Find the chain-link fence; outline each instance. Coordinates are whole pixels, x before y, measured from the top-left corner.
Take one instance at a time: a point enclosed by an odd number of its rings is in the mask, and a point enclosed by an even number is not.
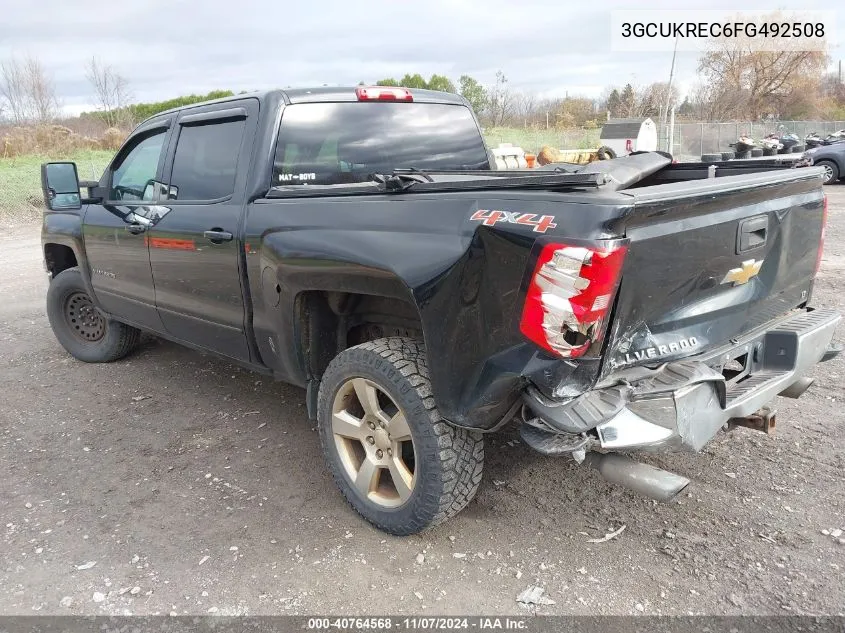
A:
[[[747,135],[759,141],[767,135],[776,132],[795,133],[803,140],[807,135],[814,132],[823,138],[829,134],[845,129],[845,121],[771,121],[767,122],[691,123],[675,123],[671,153],[681,161],[698,161],[702,154],[731,151],[730,144],[735,143],[740,135]],[[483,133],[490,148],[496,147],[501,143],[509,143],[535,153],[545,145],[562,149],[586,149],[598,147],[601,143],[599,137],[601,129],[591,129],[551,130],[526,128],[486,128]],[[668,146],[668,125],[659,132],[658,149],[665,150]]]
[[[681,161],[699,160],[702,154],[731,151],[730,143],[735,143],[740,135],[746,135],[758,141],[771,133],[780,132],[795,133],[802,141],[809,133],[815,133],[823,138],[829,134],[845,129],[845,121],[765,121],[767,122],[693,123],[675,123],[671,153]],[[659,149],[664,149],[668,146],[666,129],[660,131]]]
[[[9,158],[0,158],[0,221],[22,222],[38,218],[43,209],[43,201],[40,180],[40,169],[43,162],[54,160],[70,160],[76,162],[80,180],[98,180],[112,156],[112,151],[88,151],[76,156],[34,156],[28,155]]]

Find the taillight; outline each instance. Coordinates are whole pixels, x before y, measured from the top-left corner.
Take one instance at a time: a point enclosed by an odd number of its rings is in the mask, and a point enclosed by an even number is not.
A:
[[[375,87],[364,87],[360,86],[356,88],[356,96],[359,101],[402,101],[413,102],[413,96],[409,90],[404,88],[384,87],[377,86]]]
[[[552,243],[543,246],[528,288],[520,325],[521,332],[533,342],[556,355],[571,358],[582,356],[591,346],[603,339],[614,297],[620,281],[622,268],[627,247],[623,245],[604,247],[586,247]]]
[[[828,215],[828,199],[826,195],[824,195],[823,202],[822,226],[815,268],[815,275],[819,272],[821,264],[825,238],[826,226]]]

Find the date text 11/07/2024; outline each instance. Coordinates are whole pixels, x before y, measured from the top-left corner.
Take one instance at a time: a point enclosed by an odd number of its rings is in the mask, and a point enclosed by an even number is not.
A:
[[[383,631],[392,630],[415,631],[458,630],[499,630],[528,631],[528,620],[524,618],[502,617],[401,617],[385,617],[309,618],[307,625],[307,630],[324,631]]]

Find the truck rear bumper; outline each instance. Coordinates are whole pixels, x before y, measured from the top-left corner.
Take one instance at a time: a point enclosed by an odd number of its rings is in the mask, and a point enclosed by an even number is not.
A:
[[[536,418],[535,422],[552,433],[577,434],[595,430],[601,449],[609,451],[640,449],[699,451],[730,419],[749,416],[799,380],[817,363],[829,354],[832,337],[841,316],[832,310],[814,310],[788,315],[721,348],[705,354],[665,364],[653,369],[638,367],[620,371],[589,392],[568,401],[551,401],[532,389],[525,392],[524,402]]]

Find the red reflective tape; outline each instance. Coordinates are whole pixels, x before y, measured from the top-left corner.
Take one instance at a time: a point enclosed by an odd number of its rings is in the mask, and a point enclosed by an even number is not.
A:
[[[151,238],[147,238],[147,244],[152,248],[156,248],[176,250],[187,250],[191,251],[196,250],[195,242],[192,240],[169,238],[159,238],[153,237]]]

